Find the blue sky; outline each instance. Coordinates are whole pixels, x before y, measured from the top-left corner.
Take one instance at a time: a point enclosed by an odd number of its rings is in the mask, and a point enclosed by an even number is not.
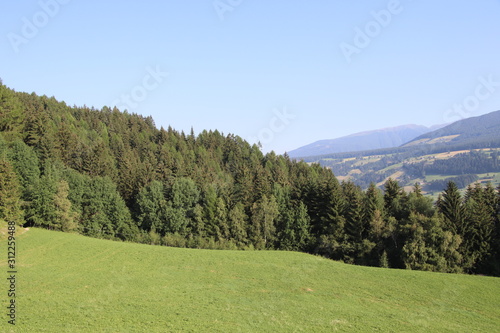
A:
[[[272,150],[282,153],[321,139],[331,139],[356,132],[405,124],[433,125],[500,110],[500,0],[467,0],[441,1],[419,0],[361,1],[333,0],[301,1],[228,0],[162,1],[27,0],[23,1],[3,1],[0,5],[0,77],[6,85],[17,90],[52,96],[71,105],[118,106],[131,112],[153,116],[157,126],[169,126],[187,132],[193,127],[196,133],[206,129],[218,129],[226,134],[233,133],[251,141],[261,140],[265,152]]]

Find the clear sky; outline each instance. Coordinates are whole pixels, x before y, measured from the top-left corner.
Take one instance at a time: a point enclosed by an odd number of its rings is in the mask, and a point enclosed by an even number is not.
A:
[[[197,133],[205,129],[217,129],[225,134],[234,133],[250,141],[261,140],[265,152],[272,150],[282,153],[321,139],[330,139],[361,131],[407,124],[433,125],[500,110],[500,0],[412,0],[315,0],[216,0],[110,1],[82,0],[24,0],[0,2],[0,77],[6,85],[16,90],[56,97],[70,105],[102,107],[118,105],[120,109],[153,117],[157,125]]]

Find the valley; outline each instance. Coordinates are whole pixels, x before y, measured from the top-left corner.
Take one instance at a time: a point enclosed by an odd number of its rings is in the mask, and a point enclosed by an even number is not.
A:
[[[496,111],[479,117],[465,119],[422,135],[398,147],[370,150],[348,152],[308,157],[301,158],[307,163],[318,163],[331,169],[340,181],[352,181],[363,188],[368,188],[371,182],[381,188],[389,178],[396,180],[409,191],[416,182],[423,186],[424,193],[434,197],[445,188],[448,181],[453,181],[463,190],[470,184],[477,181],[483,183],[491,182],[495,186],[499,186],[500,160],[500,112]]]

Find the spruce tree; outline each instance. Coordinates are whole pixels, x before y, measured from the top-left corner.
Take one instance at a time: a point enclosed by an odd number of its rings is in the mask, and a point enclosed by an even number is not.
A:
[[[17,174],[14,171],[12,164],[6,159],[0,156],[0,218],[8,222],[14,222],[18,224],[23,224],[23,213],[21,207],[21,192]]]
[[[464,237],[467,231],[466,217],[462,197],[457,187],[454,182],[449,182],[445,190],[438,200],[437,205],[439,210],[443,215],[445,220],[445,224],[446,228],[454,234]]]

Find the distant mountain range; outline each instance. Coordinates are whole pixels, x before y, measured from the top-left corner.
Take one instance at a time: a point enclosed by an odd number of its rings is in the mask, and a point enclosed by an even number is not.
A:
[[[315,162],[331,169],[340,180],[350,179],[363,188],[367,188],[372,182],[381,187],[389,177],[410,189],[417,182],[423,185],[424,191],[431,194],[444,189],[448,181],[454,181],[461,189],[476,181],[484,183],[490,182],[495,186],[500,186],[500,110],[483,115],[460,120],[444,127],[422,134],[406,143],[397,147],[313,155],[302,158],[305,162]]]
[[[315,156],[346,152],[361,151],[397,147],[411,141],[420,136],[421,136],[447,125],[438,125],[429,127],[418,125],[404,125],[400,126],[357,133],[335,139],[325,140],[321,140],[288,152],[288,155],[293,158],[302,157]]]

